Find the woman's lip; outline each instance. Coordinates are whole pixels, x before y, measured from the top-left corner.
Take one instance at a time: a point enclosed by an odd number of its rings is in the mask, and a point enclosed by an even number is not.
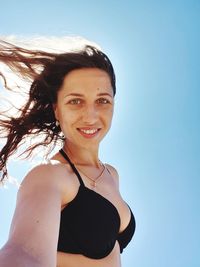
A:
[[[101,128],[95,127],[80,127],[76,129],[81,130],[95,130],[95,129],[99,130]]]
[[[100,128],[94,128],[88,127],[84,127],[82,128],[77,128],[77,129],[81,135],[87,138],[91,138],[97,135],[100,130]],[[81,130],[87,131],[88,130],[97,130],[93,133],[86,133]]]

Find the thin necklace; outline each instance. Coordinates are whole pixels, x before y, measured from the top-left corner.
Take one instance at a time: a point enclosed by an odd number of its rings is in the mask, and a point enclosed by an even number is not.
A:
[[[76,166],[77,169],[83,174],[85,174],[83,175],[91,181],[90,184],[93,190],[94,188],[95,190],[95,186],[96,187],[98,182],[102,176],[106,168],[104,164],[102,162],[101,164],[103,167],[103,169],[99,175],[94,179],[93,179],[87,175],[81,170]]]
[[[100,163],[103,167],[103,169],[99,175],[94,179],[93,179],[87,175],[80,169],[78,168],[76,164],[75,165],[73,161],[72,163],[76,168],[78,170],[87,178],[91,181],[90,186],[93,188],[91,189],[95,189],[95,188],[97,184],[97,183],[102,176],[106,168],[105,164],[104,164],[99,160]],[[65,151],[64,147],[63,150],[67,155],[67,153]]]

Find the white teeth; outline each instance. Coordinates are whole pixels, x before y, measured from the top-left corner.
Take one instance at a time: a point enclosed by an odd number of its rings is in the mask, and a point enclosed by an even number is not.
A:
[[[97,129],[85,130],[81,129],[80,130],[86,134],[93,134],[99,130]]]

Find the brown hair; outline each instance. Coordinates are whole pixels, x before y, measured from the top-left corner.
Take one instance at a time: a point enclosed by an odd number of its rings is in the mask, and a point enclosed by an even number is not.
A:
[[[7,165],[8,158],[15,153],[18,148],[25,140],[27,136],[42,136],[43,139],[28,147],[22,154],[28,153],[27,158],[31,155],[34,149],[39,146],[47,146],[52,144],[52,150],[58,141],[63,138],[60,127],[56,124],[56,120],[54,114],[53,105],[57,100],[57,93],[61,86],[64,78],[66,74],[73,70],[83,68],[98,68],[107,72],[111,80],[114,96],[116,92],[115,76],[113,67],[108,57],[103,52],[91,45],[86,45],[84,48],[74,52],[60,53],[52,53],[43,51],[26,49],[0,40],[0,61],[5,64],[16,74],[22,78],[31,81],[31,84],[28,95],[28,99],[22,107],[18,108],[19,116],[11,116],[4,113],[0,114],[0,136],[7,139],[0,153],[0,172],[2,170],[1,181],[8,176]],[[4,79],[4,87],[8,89],[6,78],[4,74],[0,72],[0,76]]]

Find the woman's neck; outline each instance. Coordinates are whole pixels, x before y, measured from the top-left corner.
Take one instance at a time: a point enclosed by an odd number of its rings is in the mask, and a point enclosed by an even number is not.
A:
[[[70,159],[75,165],[84,166],[92,166],[99,167],[100,165],[100,163],[98,155],[98,148],[83,148],[75,146],[74,144],[66,143],[63,147],[63,149]]]

